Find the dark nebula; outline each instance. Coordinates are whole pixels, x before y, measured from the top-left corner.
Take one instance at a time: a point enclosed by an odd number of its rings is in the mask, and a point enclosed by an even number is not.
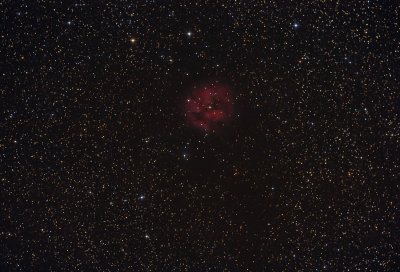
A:
[[[199,88],[195,88],[186,100],[184,108],[187,124],[195,128],[197,128],[207,133],[214,132],[231,120],[234,108],[231,90],[227,86],[216,83],[203,86]]]
[[[0,272],[52,271],[212,272],[352,271],[400,272],[400,0],[351,1],[337,0],[222,0],[164,1],[148,0],[54,1],[5,0],[0,2],[1,61],[0,108]]]

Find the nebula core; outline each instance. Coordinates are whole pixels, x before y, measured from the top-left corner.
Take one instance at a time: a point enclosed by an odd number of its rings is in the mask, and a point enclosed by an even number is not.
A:
[[[217,83],[213,83],[194,89],[185,101],[184,107],[187,124],[195,128],[197,128],[207,133],[216,131],[226,123],[231,120],[233,113],[233,105],[232,92],[227,86]]]

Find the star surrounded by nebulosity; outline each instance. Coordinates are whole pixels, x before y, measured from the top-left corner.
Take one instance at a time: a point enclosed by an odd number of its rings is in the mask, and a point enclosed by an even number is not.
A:
[[[231,271],[398,271],[400,264],[400,155],[400,65],[399,4],[395,1],[290,0],[286,1],[82,1],[50,1],[5,1],[1,6],[1,64],[0,211],[0,271]]]
[[[233,114],[233,100],[231,92],[228,87],[217,83],[212,83],[194,90],[185,101],[185,112],[184,112],[186,119],[188,125],[199,129],[205,132],[214,132],[230,120]]]

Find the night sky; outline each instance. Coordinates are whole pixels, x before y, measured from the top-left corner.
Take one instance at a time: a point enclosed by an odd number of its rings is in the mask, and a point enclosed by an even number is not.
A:
[[[400,8],[398,1],[285,0],[245,1],[171,1],[157,0],[105,1],[7,0],[0,3],[1,54],[0,115],[0,271],[187,271],[191,272],[292,271],[399,271],[400,261]]]

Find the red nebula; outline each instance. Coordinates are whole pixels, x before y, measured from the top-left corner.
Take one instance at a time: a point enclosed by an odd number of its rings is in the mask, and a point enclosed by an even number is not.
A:
[[[188,124],[205,132],[215,132],[218,128],[231,119],[233,112],[233,101],[231,92],[229,88],[221,84],[213,83],[199,88],[195,88],[186,100],[184,107],[186,120]]]

